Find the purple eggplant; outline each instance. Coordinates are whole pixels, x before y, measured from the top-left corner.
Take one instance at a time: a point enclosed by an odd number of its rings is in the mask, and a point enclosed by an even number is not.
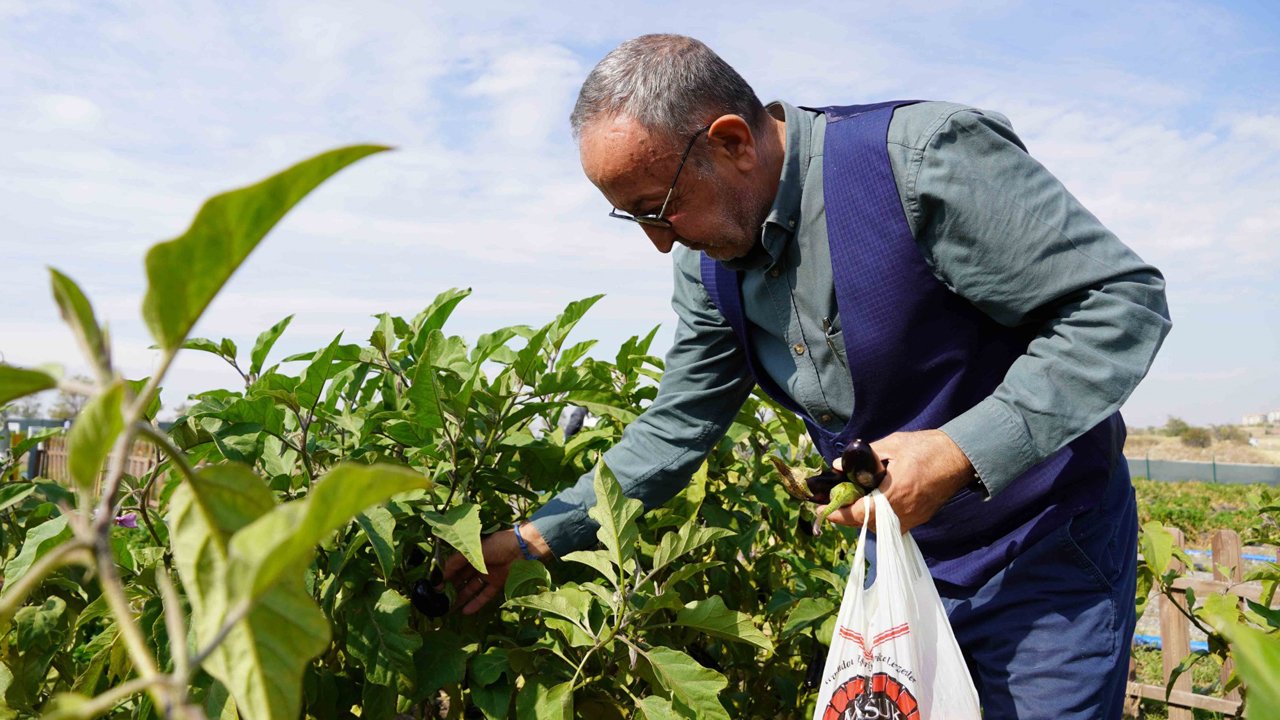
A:
[[[841,456],[842,468],[845,479],[854,482],[867,491],[877,488],[883,481],[887,473],[887,463],[880,460],[870,444],[860,439],[855,439],[846,446]]]

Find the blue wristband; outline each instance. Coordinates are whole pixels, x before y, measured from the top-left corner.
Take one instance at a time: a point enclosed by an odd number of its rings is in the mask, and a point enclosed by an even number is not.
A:
[[[531,552],[526,541],[522,536],[520,530],[522,523],[517,521],[513,526],[514,533],[524,558],[527,560],[538,560],[539,557]]]

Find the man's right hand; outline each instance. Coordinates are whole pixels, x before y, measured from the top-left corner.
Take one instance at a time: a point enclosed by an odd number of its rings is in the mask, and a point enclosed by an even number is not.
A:
[[[501,595],[512,563],[523,557],[520,547],[513,530],[506,530],[487,536],[482,543],[482,551],[488,574],[479,573],[461,554],[454,554],[444,564],[444,580],[452,584],[457,592],[455,607],[460,608],[465,615],[475,614],[497,596]],[[540,534],[531,524],[525,523],[521,525],[521,535],[525,540],[531,552],[544,559],[551,556],[550,550]]]

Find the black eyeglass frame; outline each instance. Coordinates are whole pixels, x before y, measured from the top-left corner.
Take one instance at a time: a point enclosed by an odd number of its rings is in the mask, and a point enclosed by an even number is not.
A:
[[[672,223],[663,217],[673,194],[686,161],[697,139],[712,126],[708,125],[695,132],[688,142],[681,157],[677,171],[662,205],[656,214],[633,215],[619,211],[615,206],[609,213],[610,217],[637,223],[641,225],[662,229],[668,229],[672,228]]]

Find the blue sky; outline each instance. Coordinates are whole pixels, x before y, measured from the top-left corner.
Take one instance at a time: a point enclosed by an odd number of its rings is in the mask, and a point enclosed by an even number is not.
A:
[[[1280,8],[1267,2],[1046,3],[1034,2],[763,3],[279,2],[100,3],[0,1],[0,210],[6,289],[0,320],[0,354],[12,364],[64,361],[72,371],[82,366],[48,292],[46,264],[80,281],[113,331],[118,363],[131,376],[147,375],[156,358],[138,312],[144,287],[141,256],[152,243],[180,234],[205,196],[251,182],[323,149],[356,142],[379,141],[400,148],[347,170],[301,204],[250,258],[196,328],[196,335],[233,338],[247,351],[256,333],[288,314],[297,314],[276,355],[314,349],[340,332],[366,339],[378,311],[411,316],[446,287],[473,287],[449,329],[468,338],[508,324],[546,322],[571,299],[607,293],[580,328],[609,356],[625,338],[661,324],[658,346],[670,341],[670,265],[638,232],[606,217],[607,206],[581,175],[566,120],[579,84],[592,65],[616,43],[642,32],[673,31],[701,37],[740,70],[763,98],[815,105],[910,97],[965,102],[1007,114],[1031,150],[1115,232],[1167,275],[1175,327],[1149,376],[1124,409],[1132,425],[1160,424],[1171,414],[1199,423],[1236,422],[1243,413],[1280,410]],[[172,369],[165,400],[172,407],[191,391],[236,384],[235,373],[212,358],[186,352]]]

